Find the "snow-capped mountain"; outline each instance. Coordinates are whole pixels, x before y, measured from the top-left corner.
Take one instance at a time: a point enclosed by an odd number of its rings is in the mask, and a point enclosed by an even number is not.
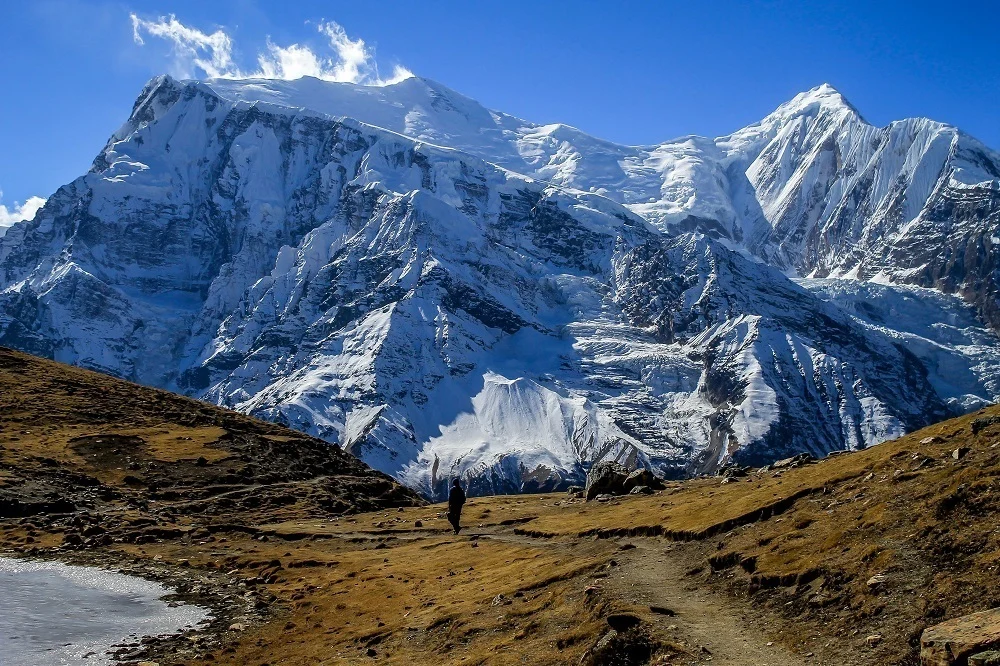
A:
[[[453,475],[463,473],[477,493],[550,489],[580,481],[588,465],[605,458],[654,467],[673,477],[711,470],[731,459],[760,462],[794,453],[865,447],[1000,396],[996,255],[1000,202],[1000,156],[953,128],[922,119],[873,128],[829,85],[801,94],[753,126],[721,138],[686,137],[654,146],[617,146],[563,125],[539,126],[492,110],[438,84],[417,77],[382,88],[305,79],[184,82],[162,77],[152,80],[87,174],[60,189],[32,221],[14,225],[0,242],[0,343],[211,400],[322,436],[430,496],[441,495]]]

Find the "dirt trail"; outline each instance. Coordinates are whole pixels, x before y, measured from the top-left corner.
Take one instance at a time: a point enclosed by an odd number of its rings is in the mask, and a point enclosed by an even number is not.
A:
[[[715,593],[684,573],[696,564],[661,539],[630,539],[628,543],[636,548],[615,552],[619,544],[604,541],[618,565],[611,568],[608,577],[597,581],[609,596],[627,604],[665,608],[674,614],[654,614],[654,631],[665,640],[681,645],[698,657],[677,663],[728,666],[818,666],[836,663],[811,654],[794,654],[771,636],[763,620],[755,620],[753,609],[745,602]],[[540,548],[574,549],[584,545],[591,547],[593,542],[582,543],[577,539],[547,539],[514,534],[512,528],[475,529],[458,537],[488,539]],[[847,662],[837,660],[838,666],[845,666]]]
[[[627,603],[664,608],[674,614],[656,614],[657,633],[683,645],[699,657],[686,663],[710,663],[714,666],[800,666],[826,664],[818,657],[795,654],[779,643],[760,619],[755,621],[753,609],[745,602],[729,597],[725,598],[701,585],[685,573],[695,564],[672,549],[669,543],[658,539],[628,541],[636,548],[620,552],[616,559],[619,564],[605,581],[604,586],[611,595]]]

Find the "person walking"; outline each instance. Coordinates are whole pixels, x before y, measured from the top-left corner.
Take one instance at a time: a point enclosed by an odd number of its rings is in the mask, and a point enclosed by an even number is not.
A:
[[[448,501],[448,512],[447,517],[453,528],[456,535],[458,534],[461,528],[460,521],[461,512],[467,496],[461,486],[459,479],[456,477],[450,490]]]

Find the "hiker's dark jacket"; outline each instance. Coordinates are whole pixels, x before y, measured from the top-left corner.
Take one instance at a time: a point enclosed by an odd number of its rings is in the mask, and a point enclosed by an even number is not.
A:
[[[463,506],[466,500],[466,495],[463,489],[460,487],[453,486],[450,491],[448,502],[449,508],[449,513],[460,513]]]

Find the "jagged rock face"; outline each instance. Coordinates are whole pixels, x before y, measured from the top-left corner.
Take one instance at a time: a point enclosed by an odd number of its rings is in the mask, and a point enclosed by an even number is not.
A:
[[[863,447],[997,398],[1000,343],[975,314],[996,310],[992,228],[997,218],[997,180],[972,183],[995,167],[995,156],[954,130],[923,121],[872,129],[830,88],[811,90],[754,126],[717,140],[690,137],[653,147],[619,147],[563,126],[537,126],[484,108],[436,84],[417,79],[380,89],[315,82],[180,82],[164,77],[151,82],[87,175],[58,190],[32,222],[15,225],[0,242],[0,343],[210,400],[318,435],[426,494],[441,498],[456,474],[464,475],[474,494],[551,490],[582,483],[594,462],[610,461],[678,476],[713,470],[730,459],[756,463],[799,453]],[[955,249],[941,258],[921,238],[945,238]]]
[[[816,277],[846,277],[914,284],[965,296],[994,328],[999,322],[997,307],[996,241],[1000,212],[1000,157],[974,139],[949,126],[924,119],[910,119],[879,128],[866,124],[856,112],[845,107],[834,113],[820,105],[815,114],[787,127],[767,145],[746,170],[768,223],[759,224],[748,248],[773,266]]]

